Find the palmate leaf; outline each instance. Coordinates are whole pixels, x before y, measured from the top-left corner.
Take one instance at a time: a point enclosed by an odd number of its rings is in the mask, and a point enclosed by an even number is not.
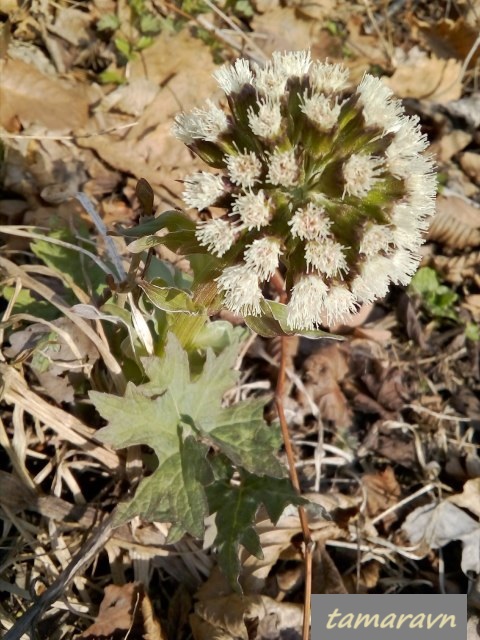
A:
[[[203,535],[203,522],[208,510],[208,506],[204,487],[213,480],[213,474],[210,466],[206,460],[208,446],[200,443],[192,436],[187,436],[184,441],[180,436],[179,452],[171,456],[148,478],[141,483],[132,502],[122,504],[117,508],[116,520],[119,524],[127,521],[140,514],[146,519],[152,521],[170,521],[174,524],[169,531],[168,542],[172,543],[180,539],[185,531],[198,538]]]
[[[267,477],[260,477],[242,471],[240,484],[236,486],[222,480],[207,487],[207,494],[211,512],[216,512],[217,535],[214,544],[217,548],[219,564],[228,578],[232,588],[239,592],[242,591],[238,582],[240,566],[238,553],[240,544],[251,554],[261,559],[263,555],[258,536],[253,526],[255,515],[259,507],[263,504],[272,522],[276,524],[285,507],[291,504],[304,504],[309,502],[296,493],[288,479],[282,479]]]
[[[239,347],[238,343],[228,346],[217,356],[209,349],[201,373],[195,377],[191,374],[188,356],[174,336],[170,334],[163,357],[150,357],[142,360],[148,382],[137,386],[130,383],[123,397],[95,392],[89,394],[99,413],[109,422],[107,426],[99,430],[98,437],[118,449],[137,444],[146,444],[156,452],[159,463],[153,474],[141,482],[133,499],[117,508],[117,522],[123,522],[135,516],[141,516],[151,521],[171,521],[174,525],[169,537],[177,538],[187,532],[200,538],[204,529],[204,519],[209,512],[204,488],[215,479],[206,455],[212,445],[239,467],[256,474],[284,475],[276,456],[280,443],[278,432],[274,427],[267,426],[262,417],[263,405],[260,401],[244,402],[229,408],[223,408],[221,402],[225,391],[232,387],[238,375],[233,369]]]

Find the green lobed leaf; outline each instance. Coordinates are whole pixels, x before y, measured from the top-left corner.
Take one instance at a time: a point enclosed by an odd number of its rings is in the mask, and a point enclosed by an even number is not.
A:
[[[152,488],[159,477],[164,484],[171,480],[164,476],[173,473],[174,459],[164,468],[165,462],[176,455],[182,456],[182,438],[177,431],[181,425],[186,439],[198,429],[209,430],[222,425],[218,420],[222,415],[221,401],[225,391],[233,385],[238,375],[233,369],[239,346],[235,344],[227,348],[217,357],[209,349],[201,374],[195,377],[191,376],[188,356],[174,336],[170,334],[163,357],[152,356],[141,360],[149,381],[141,385],[128,384],[124,397],[92,391],[89,396],[100,414],[108,421],[108,425],[98,431],[98,438],[117,448],[122,448],[138,444],[146,444],[154,450],[159,460],[159,467],[153,476],[142,481],[137,492],[139,500],[135,497],[125,513],[144,516],[150,519],[176,521],[185,504],[184,491],[191,491],[180,483],[177,493],[171,493],[167,506],[158,502],[158,498]],[[203,515],[200,521],[197,513],[197,532],[203,525]],[[182,477],[187,480],[189,475],[184,471]],[[193,532],[194,528],[191,523],[188,530]],[[187,451],[192,449],[189,443]]]
[[[280,430],[272,426],[268,426],[263,418],[264,406],[264,400],[258,399],[254,401],[243,402],[224,409],[221,415],[216,419],[223,424],[209,431],[206,437],[214,444],[236,465],[243,468],[252,473],[260,475],[270,475],[276,477],[285,477],[285,469],[278,459],[276,453],[280,448],[282,441]]]
[[[240,543],[250,553],[259,558],[263,557],[258,536],[254,528],[255,514],[263,503],[272,522],[276,524],[285,507],[291,504],[304,504],[308,502],[296,493],[288,479],[281,479],[266,477],[259,477],[243,472],[241,484],[233,485],[224,481],[219,481],[207,487],[207,495],[211,512],[216,512],[217,535],[213,545],[217,548],[219,565],[227,577],[233,589],[238,592],[242,591],[238,582],[240,567],[238,551]]]
[[[169,533],[168,543],[173,543],[186,532],[197,538],[202,537],[204,530],[204,520],[208,513],[208,504],[204,488],[213,478],[213,473],[206,459],[208,447],[198,442],[192,436],[188,436],[183,440],[180,433],[179,442],[179,452],[170,457],[148,478],[141,483],[134,498],[130,501],[119,506],[115,519],[117,524],[124,523],[140,513],[149,521],[170,520],[176,525]]]

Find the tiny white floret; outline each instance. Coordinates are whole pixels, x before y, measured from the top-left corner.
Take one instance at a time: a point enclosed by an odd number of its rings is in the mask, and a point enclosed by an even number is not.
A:
[[[263,298],[258,282],[258,276],[251,268],[244,264],[226,268],[221,275],[216,280],[219,290],[224,294],[224,303],[227,308],[235,314],[244,315],[259,315],[261,311],[260,303]]]
[[[239,215],[243,228],[250,230],[255,229],[259,229],[269,224],[272,212],[269,200],[266,198],[263,190],[260,190],[256,193],[249,191],[242,195],[237,196],[232,207],[232,213],[229,215]]]
[[[339,285],[331,288],[330,289],[325,302],[327,325],[332,326],[347,321],[356,310],[357,303],[354,295],[348,290],[346,286]]]
[[[291,232],[294,237],[298,237],[302,240],[321,240],[327,238],[332,222],[326,215],[325,209],[322,207],[310,202],[306,207],[298,209],[288,223],[291,228]]]
[[[320,276],[314,274],[301,277],[293,287],[288,307],[287,323],[292,329],[303,330],[313,329],[322,322],[322,317],[325,312],[325,301],[328,291],[328,287]]]
[[[184,180],[185,188],[182,195],[184,201],[188,207],[195,208],[201,210],[214,204],[224,193],[224,185],[222,177],[208,172],[199,172],[188,177]]]
[[[360,253],[363,253],[368,256],[372,256],[377,254],[382,251],[386,252],[394,241],[394,237],[392,229],[386,225],[371,224],[365,231],[361,239],[359,247]]]
[[[333,93],[341,91],[347,87],[349,82],[349,71],[344,66],[337,64],[324,63],[320,62],[315,62],[310,71],[310,79],[313,86],[318,92]]]
[[[269,237],[265,237],[254,240],[247,248],[244,257],[246,265],[254,271],[262,282],[272,277],[278,267],[281,250],[280,242],[277,238]]]
[[[251,131],[257,136],[264,139],[271,139],[276,137],[280,132],[282,121],[280,103],[266,99],[258,102],[258,110],[256,113],[251,106],[248,110],[248,120]]]
[[[253,83],[253,75],[248,60],[244,59],[237,59],[233,65],[225,65],[215,71],[213,75],[221,89],[228,95],[240,92],[244,85]]]
[[[290,187],[297,184],[299,177],[299,164],[295,156],[294,150],[282,151],[277,149],[269,155],[269,165],[267,177],[268,180],[271,184],[279,186]]]
[[[262,170],[262,164],[261,162],[254,152],[247,152],[234,155],[225,156],[228,172],[231,182],[243,188],[251,188],[257,182]]]
[[[360,154],[352,154],[344,164],[342,170],[345,183],[344,188],[344,192],[351,196],[360,197],[366,196],[378,180],[377,176],[382,170],[382,161],[372,156]]]
[[[201,245],[206,247],[213,254],[219,257],[223,256],[232,246],[235,241],[236,231],[233,225],[222,219],[214,219],[206,221],[200,221],[197,225],[195,235]]]
[[[322,131],[330,131],[337,123],[341,108],[336,99],[332,104],[332,99],[323,94],[313,94],[310,98],[307,91],[305,91],[302,98],[300,109],[316,127]]]
[[[379,79],[369,74],[365,74],[357,90],[359,97],[359,102],[363,108],[363,115],[367,126],[376,126],[383,129],[386,132],[394,132],[399,130],[402,122],[401,119],[404,110],[399,100],[394,98],[392,90],[388,87]]]
[[[274,68],[283,73],[285,77],[301,77],[308,73],[312,61],[311,60],[310,51],[306,50],[302,50],[300,51],[291,51],[282,53],[277,51],[272,53],[273,64]]]
[[[182,113],[176,116],[172,131],[175,137],[188,145],[193,143],[195,139],[200,139],[208,141],[215,142],[221,134],[227,131],[229,126],[227,117],[223,110],[221,109],[210,100],[207,100],[207,108],[195,108],[189,113]]]
[[[348,267],[343,250],[343,246],[332,239],[328,238],[321,241],[310,241],[306,243],[305,250],[305,257],[308,270],[313,269],[328,277],[333,277],[338,275],[342,272],[348,272]]]

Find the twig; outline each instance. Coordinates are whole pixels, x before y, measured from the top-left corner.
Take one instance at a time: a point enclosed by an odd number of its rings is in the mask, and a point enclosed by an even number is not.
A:
[[[11,134],[4,131],[0,131],[0,138],[9,139],[41,140],[66,141],[95,137],[104,135],[125,129],[131,128],[137,125],[138,121],[135,122],[118,125],[96,132],[81,134],[59,135],[51,134]]]
[[[97,553],[101,550],[112,534],[113,528],[113,515],[110,515],[100,526],[81,548],[71,562],[53,584],[43,592],[36,602],[21,616],[12,628],[4,635],[4,640],[20,640],[24,634],[28,634],[33,629],[37,619],[47,608],[51,604],[63,596],[66,588],[79,572],[83,570],[92,560]]]
[[[238,34],[240,35],[251,48],[254,51],[256,51],[262,61],[265,61],[267,57],[264,51],[244,32],[239,28],[237,24],[218,7],[210,0],[204,0],[204,3],[222,19],[227,24]]]

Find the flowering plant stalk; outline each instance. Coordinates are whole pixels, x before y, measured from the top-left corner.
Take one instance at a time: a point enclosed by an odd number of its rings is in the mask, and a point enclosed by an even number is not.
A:
[[[351,85],[347,69],[340,65],[312,61],[308,51],[277,53],[262,67],[241,58],[214,73],[226,99],[220,106],[211,101],[177,117],[172,132],[209,166],[185,178],[183,196],[186,207],[197,211],[195,217],[176,210],[167,212],[134,229],[129,250],[136,254],[161,243],[190,257],[194,275],[191,297],[184,292],[141,280],[140,285],[153,304],[167,311],[184,312],[174,331],[184,339],[189,331],[196,331],[195,317],[215,313],[222,307],[242,316],[249,327],[264,337],[282,336],[282,351],[275,397],[292,484],[300,492],[283,404],[285,369],[285,336],[298,334],[314,337],[333,336],[321,329],[347,321],[360,307],[386,295],[391,284],[407,285],[420,263],[420,248],[434,208],[436,181],[432,159],[422,155],[428,144],[417,117],[407,116],[402,105],[379,79],[366,73],[357,88]],[[312,544],[306,514],[300,505],[299,510],[305,545],[306,582],[303,639],[308,638]]]
[[[420,263],[419,249],[435,207],[436,180],[431,159],[422,155],[428,144],[417,117],[409,117],[387,87],[375,77],[366,73],[358,87],[351,87],[348,71],[340,65],[312,61],[308,51],[277,53],[262,67],[240,58],[232,66],[224,66],[214,75],[226,96],[228,110],[209,101],[205,106],[177,116],[173,133],[212,168],[186,177],[183,198],[187,206],[201,213],[194,232],[197,247],[218,258],[214,281],[223,307],[243,316],[250,327],[264,335],[306,332],[347,321],[361,305],[385,296],[391,284],[407,285]],[[282,402],[285,372],[285,352],[283,348],[275,398],[294,487],[300,490]],[[306,576],[309,573],[311,539],[304,510],[299,507],[306,548]],[[304,638],[308,638],[310,583],[306,577]],[[223,208],[223,216],[212,215],[209,207]]]

